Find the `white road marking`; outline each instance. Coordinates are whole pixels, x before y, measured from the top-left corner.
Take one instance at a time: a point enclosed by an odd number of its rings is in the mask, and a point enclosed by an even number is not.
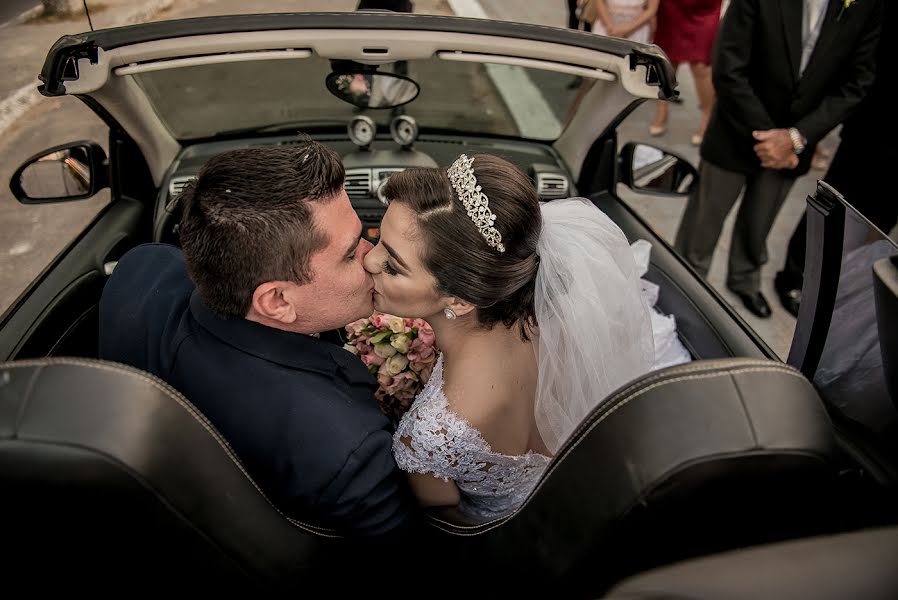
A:
[[[537,138],[555,137],[561,132],[561,124],[539,88],[531,79],[524,68],[516,66],[487,64],[486,69],[488,75],[492,80],[504,102],[522,137]],[[447,0],[456,16],[475,18],[489,18],[487,14],[478,0]]]

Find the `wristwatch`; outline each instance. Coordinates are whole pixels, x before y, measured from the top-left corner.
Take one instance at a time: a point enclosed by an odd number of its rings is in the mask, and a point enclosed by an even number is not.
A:
[[[800,155],[804,151],[806,144],[806,139],[802,135],[797,128],[793,127],[788,129],[788,133],[792,143],[794,151],[796,155]]]

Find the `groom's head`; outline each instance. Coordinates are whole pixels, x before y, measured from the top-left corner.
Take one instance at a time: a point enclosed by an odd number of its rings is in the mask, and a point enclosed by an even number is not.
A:
[[[235,150],[215,156],[206,163],[196,180],[187,185],[179,200],[183,211],[178,235],[193,280],[205,305],[218,315],[244,317],[275,328],[304,333],[310,333],[338,327],[372,313],[371,279],[362,266],[362,259],[371,246],[361,235],[362,226],[343,188],[345,172],[338,156],[329,148],[308,139],[303,144]]]

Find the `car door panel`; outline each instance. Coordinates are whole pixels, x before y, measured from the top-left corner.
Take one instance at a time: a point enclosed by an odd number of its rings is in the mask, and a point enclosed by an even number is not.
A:
[[[138,232],[147,229],[140,226],[146,211],[145,204],[133,199],[121,198],[112,202],[73,243],[13,305],[0,319],[0,360],[24,359],[63,353],[70,355],[96,356],[96,310],[106,277],[105,265],[116,260],[130,248],[144,240]]]

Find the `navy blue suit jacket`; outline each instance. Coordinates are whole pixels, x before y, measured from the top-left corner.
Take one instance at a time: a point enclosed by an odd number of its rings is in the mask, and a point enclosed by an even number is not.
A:
[[[406,514],[405,483],[391,455],[391,426],[374,401],[375,381],[359,359],[336,345],[309,336],[282,331],[241,318],[220,318],[205,307],[189,277],[181,251],[173,246],[154,244],[135,248],[122,258],[104,289],[100,305],[100,358],[128,364],[157,375],[181,392],[222,432],[250,473],[278,508],[295,518],[348,533],[375,535],[391,530],[404,521]]]

